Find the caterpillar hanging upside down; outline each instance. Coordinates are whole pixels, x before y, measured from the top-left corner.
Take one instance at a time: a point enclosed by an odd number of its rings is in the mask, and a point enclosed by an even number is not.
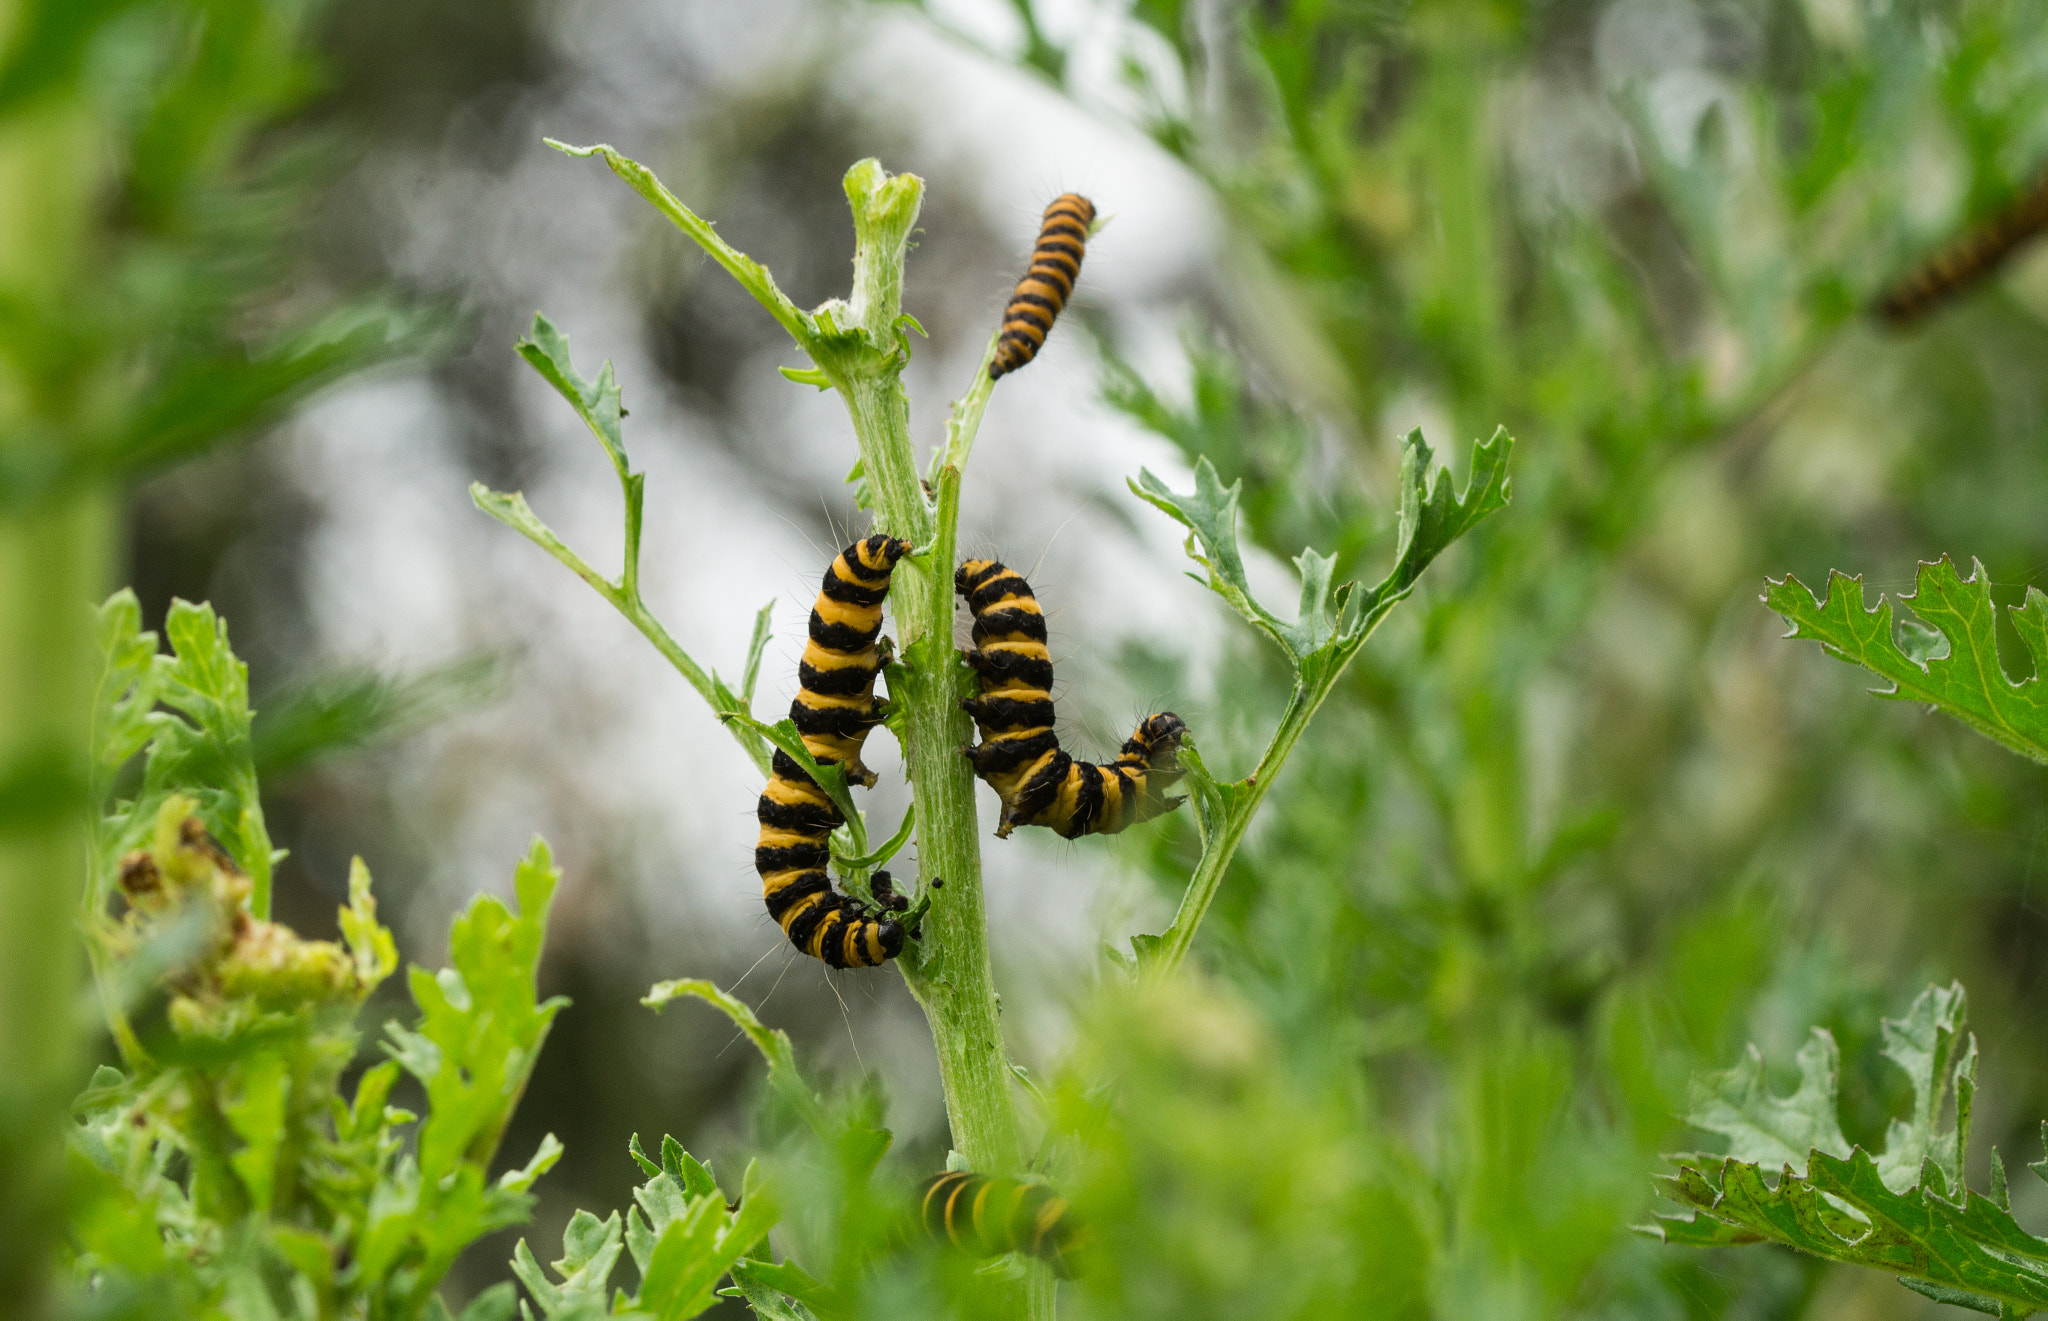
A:
[[[920,1219],[928,1235],[978,1257],[1021,1252],[1044,1259],[1061,1279],[1074,1276],[1066,1254],[1085,1247],[1086,1234],[1070,1211],[1067,1202],[1043,1184],[953,1170],[929,1178],[920,1188]]]
[[[956,570],[955,591],[966,599],[974,618],[972,647],[964,656],[980,677],[981,696],[961,703],[980,728],[981,743],[964,749],[978,775],[996,790],[1005,808],[996,835],[1006,837],[1016,825],[1043,825],[1070,839],[1086,834],[1109,834],[1177,807],[1183,799],[1166,799],[1163,794],[1180,776],[1175,754],[1186,731],[1183,720],[1167,711],[1143,719],[1112,764],[1079,763],[1061,748],[1054,728],[1053,671],[1042,610],[1022,576],[997,561],[967,560]]]
[[[878,966],[901,953],[906,926],[914,933],[923,909],[911,914],[907,900],[895,892],[887,872],[875,872],[870,884],[878,909],[833,889],[829,872],[831,832],[846,820],[837,805],[789,754],[777,749],[772,759],[772,774],[756,806],[760,831],[754,856],[767,909],[797,949],[836,968]],[[882,664],[881,612],[895,564],[912,549],[907,541],[876,535],[848,546],[829,566],[809,624],[809,637],[800,665],[800,691],[789,712],[807,751],[819,765],[840,764],[850,782],[872,785],[876,777],[860,762],[861,745],[880,717],[873,689]]]
[[[1027,272],[1019,282],[1004,313],[1000,335],[989,373],[994,379],[1027,365],[1043,345],[1054,323],[1073,292],[1096,211],[1090,199],[1069,192],[1058,197],[1044,211],[1042,226]]]

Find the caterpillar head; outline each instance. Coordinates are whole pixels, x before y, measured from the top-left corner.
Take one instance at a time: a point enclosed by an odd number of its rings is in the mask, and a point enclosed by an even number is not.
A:
[[[1182,719],[1172,712],[1161,712],[1147,717],[1138,728],[1133,738],[1144,745],[1148,761],[1155,765],[1164,762],[1171,765],[1175,754],[1186,733],[1186,727]]]
[[[969,559],[961,562],[956,571],[955,580],[955,590],[957,595],[966,596],[972,592],[974,586],[988,571],[997,566],[997,562],[983,559]]]
[[[857,544],[857,555],[863,567],[872,572],[890,572],[898,561],[910,553],[913,548],[909,541],[875,533]]]

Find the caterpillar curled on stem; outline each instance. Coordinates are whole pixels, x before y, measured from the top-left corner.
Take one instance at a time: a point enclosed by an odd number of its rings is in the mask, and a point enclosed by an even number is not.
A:
[[[1096,209],[1090,199],[1067,192],[1047,206],[1028,270],[1019,282],[1004,313],[1001,332],[988,374],[997,379],[1032,362],[1074,290]]]
[[[1163,797],[1180,773],[1175,754],[1185,732],[1184,722],[1172,712],[1158,712],[1141,721],[1112,764],[1079,763],[1062,749],[1054,729],[1053,674],[1042,609],[1022,576],[997,561],[967,560],[956,570],[955,587],[973,612],[973,646],[964,656],[980,677],[980,696],[961,703],[980,729],[981,743],[964,749],[978,775],[995,789],[1005,806],[996,834],[1005,838],[1016,825],[1043,825],[1070,839],[1086,834],[1111,834],[1176,807],[1184,799]]]
[[[894,890],[887,872],[877,872],[871,880],[875,908],[833,889],[829,872],[831,832],[845,822],[839,807],[793,758],[779,749],[774,753],[771,777],[756,805],[760,830],[754,857],[767,909],[797,950],[837,968],[878,966],[901,953],[906,927],[914,936],[922,908],[910,913],[908,901]],[[865,738],[879,719],[873,688],[883,660],[880,632],[882,608],[895,564],[912,549],[907,541],[876,535],[848,546],[829,566],[809,622],[809,636],[800,665],[800,690],[790,709],[791,719],[814,761],[842,766],[849,780],[870,786],[876,777],[858,760]]]
[[[1046,1261],[1056,1275],[1066,1279],[1074,1278],[1069,1255],[1085,1248],[1086,1234],[1064,1199],[1043,1184],[955,1170],[930,1177],[919,1189],[920,1222],[928,1236],[974,1256],[991,1256],[1020,1251]]]

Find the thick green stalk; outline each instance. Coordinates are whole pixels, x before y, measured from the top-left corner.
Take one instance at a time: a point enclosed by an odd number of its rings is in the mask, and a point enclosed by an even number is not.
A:
[[[97,646],[89,603],[105,593],[114,536],[111,499],[95,492],[0,521],[0,693],[0,1244],[0,1295],[20,1308],[9,1315],[37,1316],[61,1199],[64,1108],[80,1081],[81,1042],[76,1023],[83,957],[74,933],[87,853],[84,762]]]
[[[959,662],[953,642],[955,540],[960,468],[952,462],[937,471],[935,501],[919,482],[909,433],[907,400],[898,381],[905,355],[872,353],[858,369],[827,370],[847,401],[881,529],[910,540],[924,552],[900,567],[889,600],[904,666],[893,672],[888,699],[902,709],[905,751],[916,810],[919,863],[924,887],[941,878],[945,884],[923,925],[922,957],[900,963],[932,1031],[955,1149],[977,1170],[1014,1173],[1023,1169],[1024,1153],[989,955],[973,774],[959,750],[973,735],[960,702],[974,693],[973,675]],[[872,347],[897,343],[904,250],[921,201],[922,181],[911,175],[889,176],[871,160],[849,170],[846,183],[856,225],[855,283],[849,313]],[[1050,1318],[1054,1288],[1048,1271],[1034,1266],[1012,1301],[1013,1313]],[[945,456],[963,458],[972,438],[957,428]],[[979,380],[969,396],[971,421],[987,395]]]
[[[918,851],[925,886],[938,877],[946,883],[924,924],[923,957],[905,974],[932,1027],[955,1147],[977,1170],[1014,1171],[1021,1167],[1022,1153],[1007,1055],[1003,1048],[986,934],[973,775],[959,749],[973,734],[959,701],[971,695],[971,675],[957,662],[952,640],[954,527],[941,526],[916,474],[898,358],[886,358],[844,381],[843,389],[882,529],[929,548],[899,571],[890,602],[904,668],[889,697],[903,708],[906,754],[918,821]],[[910,175],[888,176],[872,161],[856,165],[846,178],[858,236],[852,316],[873,342],[892,343],[897,333],[905,244],[921,202],[922,181]],[[941,482],[958,483],[958,469],[941,474]]]

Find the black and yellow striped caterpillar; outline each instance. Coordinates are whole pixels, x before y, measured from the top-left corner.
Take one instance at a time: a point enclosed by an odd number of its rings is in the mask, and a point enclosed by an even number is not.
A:
[[[1054,729],[1053,674],[1043,614],[1028,583],[1015,571],[996,561],[967,560],[956,570],[955,591],[966,599],[974,618],[972,647],[964,655],[979,676],[981,695],[961,703],[980,728],[981,743],[964,749],[978,775],[996,790],[1005,808],[996,835],[1006,837],[1016,825],[1043,825],[1070,839],[1087,833],[1109,834],[1174,808],[1181,800],[1162,797],[1180,773],[1174,757],[1186,725],[1171,711],[1154,714],[1141,721],[1113,764],[1078,763],[1062,749]]]
[[[1084,1247],[1086,1235],[1064,1200],[1043,1184],[958,1171],[934,1175],[920,1187],[920,1220],[928,1235],[975,1256],[991,1256],[1020,1251],[1045,1260],[1060,1278],[1073,1278],[1068,1255]]]
[[[989,374],[996,379],[1029,363],[1036,355],[1073,291],[1096,210],[1090,199],[1069,192],[1058,197],[1045,209],[1042,226],[1027,272],[1018,283],[1003,316],[1001,331]]]
[[[908,902],[894,891],[887,872],[877,872],[870,883],[879,911],[832,888],[829,871],[829,834],[845,821],[840,809],[792,757],[778,749],[773,755],[772,774],[756,805],[760,831],[754,856],[767,909],[797,949],[836,968],[878,966],[902,951]],[[912,549],[907,541],[876,535],[848,546],[829,566],[809,623],[809,638],[800,663],[800,691],[789,713],[811,757],[820,764],[839,764],[851,782],[871,785],[876,777],[859,761],[862,744],[879,717],[873,690],[884,656],[879,641],[882,608],[895,564]]]
[[[1989,274],[2015,250],[2048,227],[2048,172],[2044,172],[2035,182],[1998,213],[1939,250],[1888,287],[1874,305],[1875,313],[1896,326],[1917,320],[1945,300]]]

